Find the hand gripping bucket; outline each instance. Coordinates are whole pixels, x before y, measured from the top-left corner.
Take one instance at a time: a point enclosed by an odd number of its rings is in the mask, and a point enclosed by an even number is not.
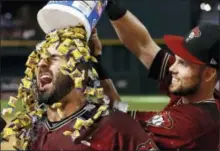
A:
[[[92,30],[96,25],[102,14],[107,4],[107,0],[61,0],[59,1],[50,1],[41,9],[39,11],[37,15],[37,20],[41,28],[46,34],[56,29],[60,29],[65,28],[70,26],[74,26],[78,24],[82,24],[85,28],[87,33],[87,40],[88,40],[91,34]]]

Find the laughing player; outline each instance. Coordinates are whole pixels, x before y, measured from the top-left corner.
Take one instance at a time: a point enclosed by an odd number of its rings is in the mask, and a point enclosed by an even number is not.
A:
[[[164,38],[165,42],[170,50],[174,53],[174,56],[166,50],[159,47],[152,39],[148,31],[140,21],[129,11],[119,6],[116,1],[112,0],[109,3],[106,9],[111,22],[119,38],[124,44],[143,64],[149,71],[149,77],[159,80],[161,89],[170,97],[170,102],[163,110],[157,113],[155,112],[141,112],[133,113],[133,117],[139,121],[149,136],[146,138],[146,142],[140,145],[138,149],[155,150],[175,150],[179,149],[206,150],[217,150],[220,141],[219,130],[219,98],[214,89],[219,77],[219,55],[220,33],[220,26],[207,23],[199,25],[189,32],[185,37],[170,35],[166,35]]]

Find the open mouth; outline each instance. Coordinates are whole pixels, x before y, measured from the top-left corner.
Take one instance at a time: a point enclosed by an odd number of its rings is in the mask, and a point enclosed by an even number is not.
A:
[[[178,79],[174,78],[172,78],[172,82],[175,83],[179,81]]]
[[[43,90],[49,86],[52,82],[53,78],[51,74],[45,73],[43,74],[41,74],[40,77],[40,90]]]

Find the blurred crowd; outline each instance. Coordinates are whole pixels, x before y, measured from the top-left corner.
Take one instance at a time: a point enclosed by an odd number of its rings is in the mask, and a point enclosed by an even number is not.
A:
[[[1,35],[1,39],[5,39],[10,40],[19,39],[26,40],[39,39],[43,33],[42,32],[37,23],[36,15],[38,10],[39,10],[39,7],[32,7],[34,6],[30,4],[26,4],[18,6],[15,4],[17,3],[13,4],[18,7],[9,7],[8,6],[8,5],[4,3],[2,4],[1,2],[1,6],[0,6],[3,11],[1,11],[0,21]]]
[[[14,40],[14,39],[31,40],[37,40],[41,39],[44,35],[37,22],[37,15],[36,15],[40,8],[41,8],[48,2],[46,1],[34,1],[28,0],[24,1],[20,0],[22,1],[6,1],[0,2],[0,8],[1,12],[0,17],[0,29],[1,27],[0,33],[1,39]],[[194,26],[200,22],[208,22],[219,23],[219,18],[220,4],[215,0],[209,1],[211,0],[201,0],[195,1],[193,0],[192,7],[192,12],[191,16],[192,20],[192,26]]]

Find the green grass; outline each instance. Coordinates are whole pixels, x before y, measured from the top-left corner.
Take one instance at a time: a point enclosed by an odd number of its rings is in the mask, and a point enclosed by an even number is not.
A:
[[[121,96],[123,102],[128,102],[129,106],[129,110],[149,111],[151,110],[155,111],[156,110],[161,110],[167,103],[169,99],[165,96]],[[2,100],[1,103],[1,110],[6,107],[7,107],[7,102],[6,100]],[[20,110],[22,109],[22,105],[19,101],[16,105],[17,106],[16,110]]]
[[[124,102],[128,102],[129,106],[129,110],[139,110],[139,111],[160,110],[168,103],[169,98],[165,96],[123,96],[121,97]]]

